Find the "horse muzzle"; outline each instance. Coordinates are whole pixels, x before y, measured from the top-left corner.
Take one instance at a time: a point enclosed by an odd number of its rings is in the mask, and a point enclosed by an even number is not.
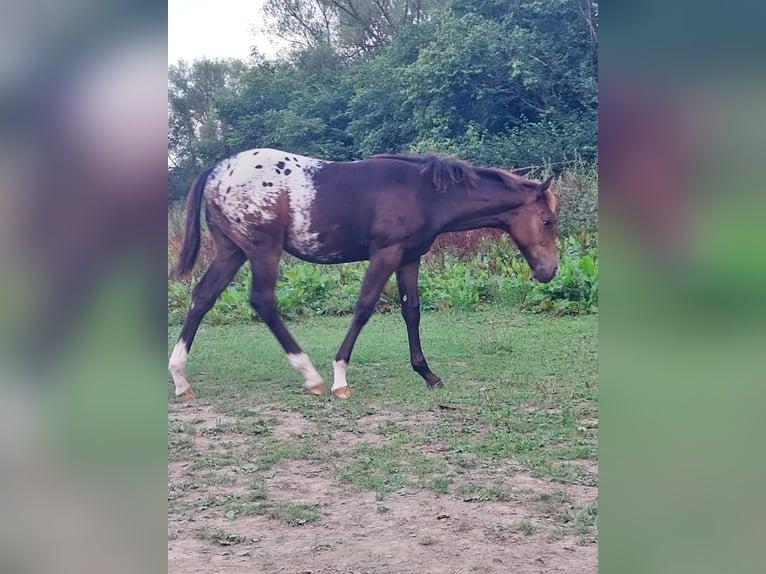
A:
[[[558,265],[553,265],[551,266],[542,266],[536,267],[533,271],[533,277],[538,281],[542,283],[548,283],[554,278],[558,271]]]

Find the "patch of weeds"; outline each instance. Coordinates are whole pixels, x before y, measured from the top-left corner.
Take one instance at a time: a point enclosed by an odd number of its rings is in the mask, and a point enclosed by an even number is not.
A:
[[[406,465],[410,472],[416,476],[419,487],[429,485],[434,488],[434,477],[440,477],[440,482],[451,481],[451,475],[455,476],[443,459],[415,452],[405,453]],[[445,485],[448,486],[449,482]]]
[[[316,521],[320,516],[318,505],[314,503],[295,502],[281,503],[276,503],[265,501],[259,492],[251,493],[244,499],[236,498],[227,502],[224,509],[226,518],[233,519],[239,516],[260,515],[275,519],[289,526],[296,526]]]
[[[226,506],[228,509],[228,505],[232,503],[232,501],[238,499],[238,495],[234,494],[230,494],[228,495],[205,495],[194,503],[195,508],[198,510],[205,510],[212,507]]]
[[[556,526],[550,531],[546,537],[548,541],[552,542],[560,539],[567,533],[567,529],[561,526]]]
[[[253,501],[246,500],[246,499],[237,498],[226,503],[224,510],[225,517],[232,520],[239,516],[268,515],[270,508],[270,504],[260,499]]]
[[[443,494],[447,493],[452,480],[451,478],[444,476],[436,476],[431,479],[431,487],[436,493]]]
[[[592,440],[587,440],[586,442],[579,444],[575,444],[560,448],[552,449],[549,453],[551,457],[567,461],[585,460],[590,461],[594,460],[597,455],[597,444]],[[580,439],[578,440],[582,441],[585,439]]]
[[[194,479],[188,486],[188,490],[203,490],[211,486],[218,485],[231,485],[237,483],[237,478],[234,474],[222,473],[211,470],[209,470]]]
[[[571,504],[572,500],[568,493],[562,490],[557,490],[553,492],[545,492],[540,494],[538,498],[540,502],[550,505]]]
[[[211,541],[226,546],[238,544],[245,541],[245,537],[242,536],[235,533],[228,532],[221,528],[216,529],[202,528],[195,531],[195,537],[199,539]]]
[[[335,545],[331,543],[321,543],[316,545],[311,549],[314,551],[330,551],[335,549]]]
[[[539,531],[539,527],[535,524],[530,521],[525,519],[518,523],[518,529],[526,535],[529,536]]]
[[[186,459],[190,457],[194,451],[194,445],[193,438],[189,436],[183,436],[181,437],[172,439],[168,441],[168,460],[174,462]]]
[[[456,466],[457,468],[467,470],[476,468],[478,465],[478,460],[474,456],[463,453],[450,452],[445,455],[445,459],[452,465]]]
[[[236,465],[240,462],[245,462],[242,459],[241,453],[237,453],[231,450],[227,450],[222,452],[218,452],[196,453],[195,459],[190,467],[193,471],[207,468],[215,470]]]
[[[257,417],[258,413],[247,407],[240,404],[233,403],[225,405],[225,409],[228,414],[238,419],[243,419],[253,417]]]
[[[248,457],[252,459],[256,469],[261,471],[267,470],[277,463],[283,460],[295,460],[299,459],[310,460],[316,460],[322,457],[322,451],[318,447],[315,440],[311,439],[305,439],[298,441],[281,441],[267,437],[258,441],[247,453]]]
[[[289,526],[295,526],[317,521],[321,515],[317,504],[313,503],[293,502],[288,502],[290,503],[274,505],[268,515],[272,518],[278,519],[283,523]]]
[[[497,501],[504,502],[518,500],[518,495],[514,490],[509,488],[504,485],[502,479],[498,479],[492,484],[488,486],[484,486],[472,483],[466,483],[459,485],[455,491],[455,496],[467,502],[478,501],[484,502],[487,501]]]
[[[455,490],[455,496],[465,501],[473,501],[478,500],[476,495],[481,486],[471,483],[464,483],[459,485]]]
[[[194,436],[196,433],[196,428],[190,424],[181,422],[179,423],[173,423],[168,426],[168,434],[188,434]]]
[[[226,422],[219,418],[217,418],[216,421],[215,426],[199,431],[201,435],[209,437],[214,437],[222,434],[235,432],[235,424],[231,422]]]
[[[268,419],[256,418],[258,419],[243,421],[241,420],[236,423],[234,429],[237,433],[250,436],[262,435],[270,432],[272,427],[277,421],[274,419]]]
[[[408,433],[409,429],[404,425],[400,423],[392,421],[385,421],[376,428],[375,432],[382,436],[391,436],[404,433]]]
[[[549,460],[537,460],[535,461],[527,461],[530,469],[535,476],[541,477],[547,480],[551,480],[567,484],[576,484],[588,486],[596,486],[598,483],[598,477],[579,465],[575,464],[554,464]]]
[[[253,502],[261,500],[265,500],[267,497],[267,491],[265,483],[261,477],[254,477],[251,481],[248,486],[249,491],[246,498],[250,501]]]
[[[576,534],[583,536],[591,533],[597,527],[598,509],[597,504],[585,505],[576,512],[573,519],[573,527]]]
[[[372,490],[382,496],[395,491],[409,484],[406,473],[402,464],[402,453],[400,448],[389,445],[377,447],[364,444],[357,445],[354,453],[352,462],[340,471],[340,478],[344,481],[365,489]]]
[[[546,492],[539,495],[538,500],[541,504],[542,508],[542,513],[546,516],[561,524],[566,524],[570,519],[570,515],[573,504],[572,500],[568,493],[562,490],[557,490],[553,492]]]
[[[433,537],[429,535],[424,535],[426,536],[421,537],[418,543],[424,546],[428,546],[436,544],[437,540]]]
[[[494,523],[489,525],[484,528],[484,534],[488,537],[494,539],[498,539],[503,540],[505,537],[506,526],[502,523]]]

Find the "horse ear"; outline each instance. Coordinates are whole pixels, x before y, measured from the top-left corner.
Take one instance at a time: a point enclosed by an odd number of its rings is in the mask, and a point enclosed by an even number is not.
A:
[[[549,189],[554,177],[552,174],[551,176],[547,178],[544,182],[540,184],[539,189],[541,194],[545,192]]]
[[[555,213],[557,208],[557,200],[550,188],[553,179],[552,175],[539,185],[539,196],[544,199],[550,211]]]

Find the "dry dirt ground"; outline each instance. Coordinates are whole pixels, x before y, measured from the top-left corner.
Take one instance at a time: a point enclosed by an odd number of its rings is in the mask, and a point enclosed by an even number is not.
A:
[[[339,480],[336,464],[358,443],[383,444],[389,438],[376,431],[391,418],[377,414],[360,418],[354,430],[336,432],[326,446],[333,456],[287,457],[266,468],[259,467],[248,452],[268,435],[269,440],[295,442],[315,431],[316,424],[296,412],[265,408],[258,414],[273,425],[263,434],[253,434],[253,427],[243,428],[235,417],[224,416],[202,400],[169,403],[170,444],[168,474],[169,496],[168,543],[168,571],[172,574],[256,573],[317,574],[558,573],[585,574],[597,572],[597,542],[593,531],[589,537],[560,527],[563,511],[596,505],[597,486],[553,483],[533,477],[522,469],[472,469],[460,480],[490,484],[501,473],[506,490],[499,500],[424,489],[405,489],[383,496]],[[426,412],[395,422],[416,427],[434,416]],[[294,515],[279,513],[291,505],[298,509]],[[589,473],[597,474],[596,462],[587,464]],[[438,451],[438,444],[422,447]]]

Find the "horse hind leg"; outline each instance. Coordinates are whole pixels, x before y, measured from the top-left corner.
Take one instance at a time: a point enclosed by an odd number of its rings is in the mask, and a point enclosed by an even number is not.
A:
[[[281,254],[281,247],[274,245],[270,248],[261,246],[249,256],[253,272],[253,281],[250,296],[251,305],[271,331],[285,351],[291,365],[303,375],[305,387],[314,394],[319,395],[323,394],[325,389],[325,383],[308,356],[301,348],[283,323],[276,306],[275,291],[279,270],[279,261]]]
[[[221,249],[222,244],[217,242],[217,256],[193,290],[191,304],[178,340],[171,355],[168,367],[174,383],[176,396],[195,396],[186,378],[186,366],[190,349],[201,321],[230,282],[245,260],[245,254],[233,245],[229,245],[227,249]]]

